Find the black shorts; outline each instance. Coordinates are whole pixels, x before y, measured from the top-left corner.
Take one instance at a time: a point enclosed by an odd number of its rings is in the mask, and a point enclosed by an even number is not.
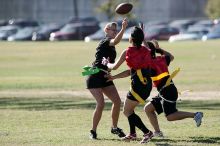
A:
[[[152,89],[152,81],[149,75],[149,71],[146,69],[141,69],[143,77],[147,80],[146,84],[143,84],[140,80],[136,73],[133,72],[133,75],[131,77],[131,87],[133,91],[134,92],[142,99],[145,101],[149,96]],[[138,101],[136,97],[131,93],[131,90],[130,90],[127,95],[127,98],[131,100]]]
[[[171,102],[173,103],[164,100],[161,98],[157,96],[153,98],[152,98],[151,102],[155,108],[158,115],[162,113],[163,112],[164,112],[166,116],[167,116],[178,111],[176,107],[176,102]],[[176,101],[178,97],[178,93],[176,88],[174,84],[170,84],[169,86],[163,89],[160,93],[163,97],[164,98],[171,101]]]
[[[86,78],[86,83],[87,89],[97,88],[101,88],[106,87],[112,85],[113,85],[115,84],[111,81],[107,82],[107,78],[103,77],[107,74],[104,72],[100,71],[100,72],[96,74],[90,75]]]

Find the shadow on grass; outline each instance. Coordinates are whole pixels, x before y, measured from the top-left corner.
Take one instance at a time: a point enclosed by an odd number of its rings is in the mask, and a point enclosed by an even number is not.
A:
[[[152,139],[151,141],[155,143],[156,146],[168,146],[172,145],[176,143],[182,142],[183,143],[196,143],[207,144],[207,145],[211,144],[215,144],[219,145],[220,143],[220,137],[188,137],[191,139],[180,139],[182,138],[178,139],[170,139],[166,138],[160,139]]]
[[[76,99],[75,97],[71,98],[30,98],[26,98],[16,97],[14,98],[0,98],[0,109],[13,109],[32,110],[56,110],[75,109],[84,109],[82,108],[89,109],[94,109],[96,105],[95,101],[91,99],[92,100],[87,99],[83,99],[78,97]],[[111,109],[111,103],[109,102],[107,102],[105,108],[107,110]]]
[[[220,100],[205,100],[191,101],[187,100],[189,101],[182,101],[178,103],[177,102],[177,107],[180,108],[188,108],[198,110],[196,109],[214,110],[220,110]]]
[[[96,105],[95,101],[92,99],[88,99],[77,97],[71,97],[73,98],[67,97],[63,97],[57,98],[59,97],[54,98],[50,97],[44,98],[30,98],[12,97],[10,98],[0,98],[0,109],[16,109],[35,110],[56,110],[75,109],[94,109]],[[203,109],[213,110],[217,110],[220,109],[220,101],[183,101],[177,104],[178,108]],[[112,103],[108,101],[106,101],[105,108],[105,110],[110,110],[111,108]],[[143,108],[143,106],[139,106],[139,108]]]
[[[191,138],[193,142],[201,143],[205,144],[203,143],[212,144],[216,144],[220,145],[220,137],[189,137]]]
[[[220,143],[220,137],[189,137],[189,139],[184,139],[180,138],[176,139],[162,138],[153,138],[150,142],[154,143],[157,146],[169,146],[174,145],[181,142],[184,143],[194,143],[199,144],[197,143],[208,144],[206,145],[210,144],[214,144],[219,145]],[[97,140],[113,141],[122,141],[119,139],[112,139],[102,138]],[[138,139],[132,142],[137,143],[135,142],[139,143],[141,140],[141,138]]]

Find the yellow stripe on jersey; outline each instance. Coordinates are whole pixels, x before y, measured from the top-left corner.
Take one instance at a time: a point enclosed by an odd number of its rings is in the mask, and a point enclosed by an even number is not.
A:
[[[177,68],[170,76],[167,80],[166,83],[164,87],[165,87],[169,86],[171,81],[177,74],[180,70],[180,68]]]
[[[133,87],[130,87],[130,91],[131,93],[134,97],[139,103],[144,104],[146,102],[131,88]]]
[[[137,77],[138,75],[139,79],[142,83],[142,84],[146,85],[147,83],[147,79],[143,77],[141,70],[142,69],[139,69],[135,72],[137,72]]]
[[[169,73],[167,72],[165,72],[157,76],[153,77],[151,77],[152,81],[157,81],[169,75]]]

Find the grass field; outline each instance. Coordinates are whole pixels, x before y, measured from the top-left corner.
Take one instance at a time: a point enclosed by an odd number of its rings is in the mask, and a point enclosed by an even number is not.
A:
[[[119,145],[128,146],[139,145],[139,141],[129,142],[131,143],[122,142],[114,135],[110,134],[110,103],[107,102],[98,130],[98,134],[99,140],[93,141],[88,138],[88,132],[90,128],[92,114],[95,104],[93,100],[74,98],[42,98],[38,99],[28,98],[6,98],[8,99],[0,98],[0,145],[4,146],[17,145],[61,145],[84,146],[112,146]],[[184,101],[178,104],[179,108],[188,111],[204,111],[204,119],[201,127],[197,128],[193,120],[191,119],[187,119],[182,121],[170,122],[166,121],[163,115],[159,116],[160,125],[166,137],[163,139],[155,138],[147,145],[154,145],[158,146],[163,145],[189,145],[187,146],[198,145],[202,146],[211,145],[220,145],[220,139],[219,135],[220,127],[220,101]],[[148,128],[152,129],[146,116],[142,111],[143,106],[139,106],[136,113],[141,116]],[[126,119],[121,113],[119,124],[127,133],[128,131],[128,124]],[[137,130],[139,138],[142,138],[142,133]]]
[[[19,96],[15,94],[11,94],[0,96],[0,146],[23,145],[60,145],[83,146],[113,146],[117,145],[128,146],[139,145],[137,141],[129,143],[122,142],[115,136],[110,133],[110,112],[111,104],[106,100],[106,106],[98,130],[98,136],[100,140],[92,141],[88,139],[88,132],[91,127],[91,119],[93,110],[95,106],[94,100],[83,95],[77,96],[66,96],[62,94],[43,96],[37,93],[41,91],[76,91],[80,92],[85,91],[85,79],[81,75],[83,65],[90,65],[94,58],[95,49],[97,42],[86,43],[75,41],[77,42],[0,42],[0,93],[7,91],[7,93],[18,91],[26,93],[33,92],[24,96]],[[168,49],[176,57],[171,66],[170,70],[180,67],[181,71],[174,80],[178,88],[183,89],[190,89],[199,92],[220,92],[220,57],[220,40],[215,41],[201,42],[200,41],[190,42],[182,42],[174,43],[160,42],[161,47]],[[173,145],[200,145],[204,146],[209,145],[220,145],[220,102],[219,98],[215,100],[200,100],[194,101],[188,100],[184,100],[178,103],[178,108],[182,110],[191,111],[204,111],[204,119],[201,127],[197,128],[192,118],[181,121],[171,122],[166,121],[163,115],[159,116],[161,127],[166,136],[164,139],[155,138],[147,145],[154,145],[159,146],[164,145],[168,146]],[[115,81],[119,91],[127,91],[129,87],[129,78]],[[121,112],[119,126],[123,128],[125,132],[128,132],[128,124],[126,119]],[[142,118],[148,127],[152,129],[146,116],[142,111],[143,106],[139,106],[137,112]],[[123,49],[127,47],[128,43],[122,42],[118,47],[118,56]],[[123,65],[118,71],[114,71],[113,74],[126,69],[126,65]],[[141,137],[142,133],[138,130],[138,136]]]
[[[72,42],[30,42],[0,42],[0,90],[38,89],[59,90],[81,90],[85,88],[85,84],[84,77],[81,76],[82,67],[85,65],[90,65],[94,59],[95,50],[97,43],[91,42],[92,43]],[[171,43],[162,42],[160,43],[163,48],[167,48],[176,57],[170,68],[171,71],[177,67],[181,67],[181,71],[175,79],[175,81],[180,88],[185,89],[189,87],[193,90],[206,91],[220,91],[220,80],[219,76],[220,70],[220,48],[219,50],[220,41],[212,41],[204,42],[198,41],[196,42],[189,42]],[[116,81],[118,87],[123,90],[127,90],[129,86],[129,79],[123,79]],[[123,42],[117,47],[118,51],[118,57],[122,50],[128,46],[128,42]],[[118,70],[120,71],[126,69],[126,65],[124,65]]]

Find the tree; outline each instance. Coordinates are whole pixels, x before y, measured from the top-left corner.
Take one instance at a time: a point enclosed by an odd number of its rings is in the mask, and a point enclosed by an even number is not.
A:
[[[208,17],[212,19],[219,18],[220,16],[220,8],[219,10],[220,6],[220,0],[208,0],[207,3],[206,10]]]
[[[129,0],[125,1],[126,0],[108,0],[104,1],[101,2],[104,2],[100,4],[96,9],[97,12],[106,14],[108,20],[112,20],[114,17],[118,17],[117,16],[115,13],[115,9],[118,4],[124,2],[129,2]],[[129,18],[134,18],[134,15],[131,13],[130,13],[125,16]],[[138,0],[135,0],[135,4],[134,2],[131,4],[136,5],[138,1]],[[99,1],[97,0],[93,0],[97,3]]]

